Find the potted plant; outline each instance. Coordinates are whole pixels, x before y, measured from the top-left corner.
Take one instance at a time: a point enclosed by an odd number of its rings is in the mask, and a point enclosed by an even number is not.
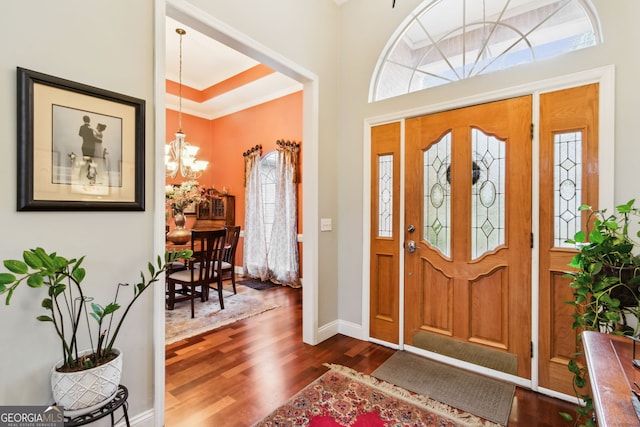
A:
[[[593,230],[580,231],[568,242],[575,244],[578,251],[569,264],[574,270],[566,275],[571,281],[574,300],[567,302],[576,308],[573,318],[572,328],[578,332],[589,330],[621,335],[637,335],[639,331],[638,320],[640,316],[639,302],[640,294],[640,259],[638,248],[640,241],[640,233],[637,229],[640,217],[640,210],[634,206],[635,198],[622,205],[616,206],[615,213],[609,214],[604,210],[596,210],[586,204],[578,208],[582,212],[588,212],[586,224]],[[574,374],[574,387],[577,395],[585,404],[577,408],[577,422],[583,421],[586,426],[594,425],[591,415],[593,408],[591,396],[586,392],[579,391],[587,385],[587,369],[577,360],[582,354],[582,349],[578,348],[574,359],[569,362],[569,370]],[[569,414],[562,414],[565,419],[573,419]]]
[[[638,253],[640,231],[633,232],[630,228],[639,225],[640,221],[631,222],[633,217],[640,219],[640,210],[634,206],[635,198],[625,204],[617,206],[615,214],[607,214],[605,210],[594,210],[591,206],[583,205],[578,210],[589,212],[587,224],[593,223],[593,228],[588,234],[581,230],[569,242],[577,245],[578,251],[568,266],[576,269],[566,276],[570,278],[574,296],[574,303],[578,309],[574,317],[576,327],[604,332],[612,332],[638,335],[638,326],[629,326],[626,315],[638,318],[638,313],[640,274],[640,257]]]
[[[182,244],[187,243],[190,239],[191,231],[185,228],[186,220],[184,214],[184,210],[189,206],[202,200],[202,196],[204,189],[199,185],[198,181],[193,180],[183,182],[178,185],[167,185],[165,188],[165,199],[167,211],[173,216],[176,227],[168,232],[166,237],[170,241],[176,244]]]
[[[156,265],[148,262],[148,274],[140,271],[140,281],[132,286],[133,295],[119,316],[114,316],[122,307],[118,300],[121,289],[130,285],[120,283],[116,286],[114,300],[103,306],[95,302],[86,294],[84,283],[86,272],[82,265],[84,257],[69,259],[37,247],[23,252],[23,260],[4,260],[3,265],[9,271],[0,273],[0,294],[6,294],[5,302],[8,306],[13,295],[21,284],[33,289],[46,288],[46,295],[40,305],[47,313],[36,317],[39,321],[50,322],[59,340],[62,357],[52,370],[52,390],[56,404],[64,407],[67,414],[78,415],[91,410],[115,395],[120,381],[122,354],[115,345],[124,321],[134,304],[146,289],[159,280],[160,276],[172,262],[182,259],[190,259],[193,253],[189,250],[166,252],[164,258],[158,257]],[[88,343],[80,344],[80,337],[87,336]],[[103,391],[97,388],[98,383],[107,387]],[[95,320],[93,327],[89,324],[89,316]],[[82,333],[86,327],[87,334]]]

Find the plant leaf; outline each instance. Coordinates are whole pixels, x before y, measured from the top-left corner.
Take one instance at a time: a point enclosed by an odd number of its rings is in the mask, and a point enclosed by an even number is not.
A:
[[[44,282],[44,281],[41,275],[37,273],[33,274],[27,278],[27,285],[32,288],[38,288],[42,286]]]
[[[13,273],[18,274],[25,274],[28,272],[28,268],[27,264],[21,261],[17,260],[5,260],[4,265],[7,269]]]
[[[105,316],[114,312],[120,308],[120,305],[116,303],[109,303],[104,309],[103,315]]]
[[[625,204],[616,206],[616,210],[620,213],[624,214],[625,213],[630,213],[632,209],[633,204],[635,203],[635,199],[632,199]]]
[[[50,270],[55,270],[56,265],[54,261],[51,256],[50,256],[41,248],[36,248],[36,249],[32,251],[42,262],[45,267],[46,268]]]
[[[7,284],[13,283],[16,279],[16,278],[13,274],[7,273],[0,273],[0,286],[2,286],[2,291],[4,291],[4,285]]]
[[[604,237],[600,232],[599,230],[595,229],[594,228],[589,235],[589,241],[596,244],[601,243],[603,242],[605,238]]]
[[[560,415],[564,420],[569,421],[573,421],[573,417],[569,414],[564,412],[560,412]]]
[[[85,269],[80,267],[77,267],[73,269],[71,274],[74,279],[79,283],[81,283],[85,277],[86,273]]]
[[[33,269],[41,269],[43,265],[41,259],[32,252],[30,251],[24,251],[23,254],[23,258],[26,264]]]
[[[91,305],[92,309],[92,312],[96,314],[97,316],[102,317],[104,312],[104,310],[102,306],[96,303],[92,303]]]

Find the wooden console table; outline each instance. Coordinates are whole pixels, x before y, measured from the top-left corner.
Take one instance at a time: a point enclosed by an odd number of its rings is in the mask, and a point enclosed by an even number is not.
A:
[[[640,426],[640,420],[636,414],[632,402],[633,397],[634,381],[640,384],[640,370],[632,365],[632,359],[633,341],[628,338],[590,331],[586,331],[581,334],[591,385],[594,409],[599,426]],[[636,350],[636,358],[640,358],[640,342]],[[636,387],[636,391],[640,392]]]

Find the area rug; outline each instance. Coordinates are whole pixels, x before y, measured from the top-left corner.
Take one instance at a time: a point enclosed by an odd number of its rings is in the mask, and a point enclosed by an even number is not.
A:
[[[186,301],[176,304],[173,310],[165,310],[165,345],[209,331],[245,318],[259,314],[277,307],[277,304],[267,303],[258,298],[233,293],[229,291],[223,291],[223,297],[225,308],[221,311],[216,292],[211,292],[208,302],[195,301],[195,318],[191,319],[190,302]]]
[[[495,424],[458,410],[424,396],[413,394],[403,389],[340,365],[324,364],[331,369],[298,393],[264,419],[255,424],[254,427],[296,426],[331,427],[349,426],[353,427],[402,426],[410,427],[431,426],[447,427],[452,426],[497,426]]]
[[[236,284],[240,284],[251,288],[257,290],[263,290],[272,288],[280,286],[269,281],[262,281],[258,279],[250,278],[237,281]]]
[[[515,385],[487,377],[403,351],[397,351],[389,359],[373,372],[372,376],[420,394],[426,395],[434,399],[475,415],[502,425],[507,424],[512,405],[515,392]]]

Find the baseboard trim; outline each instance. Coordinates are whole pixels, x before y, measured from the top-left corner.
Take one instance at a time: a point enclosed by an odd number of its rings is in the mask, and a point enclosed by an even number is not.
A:
[[[352,322],[337,320],[326,324],[318,328],[318,342],[321,342],[338,334],[342,334],[360,340],[365,340],[362,334],[362,326]]]

